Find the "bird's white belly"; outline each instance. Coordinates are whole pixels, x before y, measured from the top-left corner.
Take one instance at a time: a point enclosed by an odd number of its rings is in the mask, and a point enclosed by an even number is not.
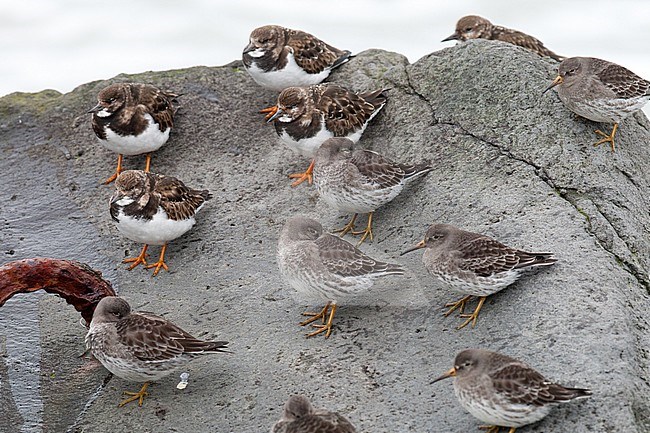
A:
[[[116,225],[119,231],[125,236],[135,242],[152,245],[162,245],[181,236],[192,228],[195,223],[195,217],[184,220],[177,221],[169,219],[167,215],[163,209],[161,207],[151,220],[139,219],[125,215],[121,210],[118,216],[119,221]]]
[[[455,387],[455,391],[459,401],[463,407],[476,418],[488,425],[493,425],[505,427],[521,427],[538,421],[545,417],[550,411],[550,406],[543,406],[537,407],[520,404],[515,404],[503,401],[498,402],[485,399],[480,399],[475,396],[469,396]]]
[[[100,138],[100,143],[106,148],[114,152],[125,155],[137,155],[154,151],[158,149],[165,144],[169,137],[171,128],[167,128],[164,132],[160,131],[159,127],[154,121],[151,115],[146,114],[145,118],[148,122],[148,126],[140,135],[134,136],[130,135],[124,136],[117,134],[108,127],[105,127],[106,139],[102,141]]]
[[[342,188],[331,184],[335,182],[341,182],[341,179],[332,179],[331,182],[318,176],[315,170],[314,178],[320,197],[330,206],[340,212],[349,213],[366,213],[373,212],[383,205],[391,201],[400,193],[405,184],[401,183],[389,188],[373,188],[369,186],[367,188],[353,187]]]
[[[296,140],[287,133],[285,129],[280,136],[280,139],[290,148],[296,152],[306,157],[312,158],[323,142],[330,138],[334,137],[334,134],[326,129],[323,121],[320,129],[317,134],[311,137]]]
[[[618,123],[630,115],[644,107],[650,98],[650,96],[628,99],[595,99],[582,101],[571,99],[559,93],[560,98],[570,110],[574,112],[580,116],[596,122]]]
[[[295,61],[293,54],[289,54],[287,63],[284,69],[278,70],[273,70],[266,72],[256,66],[255,62],[247,69],[252,78],[260,85],[266,88],[277,91],[281,91],[288,87],[299,86],[306,86],[318,84],[324,80],[330,73],[329,67],[317,74],[310,74],[303,70]]]

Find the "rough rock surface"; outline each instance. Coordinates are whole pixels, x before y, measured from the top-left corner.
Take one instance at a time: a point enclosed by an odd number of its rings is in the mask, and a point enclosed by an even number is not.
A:
[[[264,124],[257,110],[273,103],[276,94],[260,90],[236,62],[229,65],[142,74],[82,85],[70,93],[13,94],[0,99],[0,165],[3,181],[0,210],[2,262],[39,255],[83,261],[102,272],[134,307],[162,314],[199,336],[230,340],[233,354],[209,356],[189,364],[190,384],[183,392],[176,389],[177,375],[156,382],[143,406],[116,407],[122,390],[140,386],[117,378],[107,381],[107,371],[82,358],[84,331],[74,310],[52,296],[35,297],[40,313],[40,367],[43,431],[102,432],[265,432],[279,418],[283,402],[293,393],[306,393],[316,405],[342,411],[363,432],[402,432],[475,431],[479,423],[457,405],[450,382],[428,383],[451,366],[456,353],[466,347],[490,348],[525,360],[548,377],[567,385],[591,387],[593,398],[557,408],[551,415],[525,432],[650,432],[650,386],[648,321],[650,278],[650,124],[641,112],[621,123],[616,152],[594,147],[596,124],[570,114],[553,91],[541,96],[557,65],[517,47],[486,41],[474,41],[428,55],[411,65],[399,54],[376,50],[362,52],[332,75],[332,80],[358,90],[391,87],[389,103],[367,130],[359,144],[401,161],[430,160],[436,169],[375,215],[375,241],[362,247],[368,254],[407,265],[409,276],[383,279],[367,297],[341,304],[332,337],[307,339],[297,324],[304,309],[317,307],[297,300],[279,277],[275,260],[276,239],[286,217],[300,212],[320,219],[327,228],[339,227],[345,220],[320,203],[313,187],[290,188],[286,174],[305,168],[308,163],[279,142],[271,126]],[[215,196],[203,209],[193,230],[170,245],[167,256],[171,271],[154,278],[141,268],[128,272],[119,260],[138,252],[140,246],[120,236],[110,221],[107,201],[113,189],[98,183],[113,171],[116,156],[96,144],[85,111],[94,105],[96,93],[112,81],[143,81],[182,93],[182,106],[169,142],[153,156],[153,171],[179,177],[189,185],[209,189]],[[428,225],[436,220],[490,235],[519,248],[554,251],[559,260],[555,266],[534,272],[487,300],[476,328],[457,331],[458,317],[442,317],[442,305],[458,295],[426,275],[417,252],[399,258],[399,253],[421,239]],[[3,431],[20,431],[21,419],[6,380],[8,358],[0,357],[1,402],[8,411]],[[143,167],[144,157],[126,157],[126,168]],[[21,336],[0,334],[0,342]]]

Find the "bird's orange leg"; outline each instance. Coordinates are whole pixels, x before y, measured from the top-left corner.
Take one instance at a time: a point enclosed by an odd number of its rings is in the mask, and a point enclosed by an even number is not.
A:
[[[313,181],[313,177],[312,177],[315,160],[312,160],[309,166],[305,172],[301,173],[295,173],[288,176],[291,179],[298,179],[292,183],[291,186],[294,187],[300,184],[306,180],[308,181],[309,185],[311,185]]]
[[[325,323],[325,318],[329,309],[332,304],[331,302],[328,302],[320,312],[303,312],[302,315],[305,316],[309,316],[310,318],[302,322],[300,322],[300,326],[304,326],[313,322],[319,319],[322,319],[322,322]]]
[[[455,310],[460,308],[460,314],[464,313],[464,311],[466,304],[472,297],[472,295],[468,295],[457,301],[445,304],[445,307],[451,307],[444,314],[445,317],[449,316]]]
[[[147,387],[148,389],[149,382],[145,382],[139,392],[124,391],[123,394],[132,396],[125,399],[119,403],[118,407],[122,407],[132,401],[138,400],[138,406],[142,406],[145,396],[150,395],[146,391]]]
[[[352,232],[353,235],[362,235],[361,239],[360,240],[357,244],[356,246],[359,247],[365,240],[365,239],[369,237],[371,241],[373,240],[372,223],[373,216],[374,212],[370,212],[368,216],[368,222],[366,227],[365,230],[357,232]]]
[[[140,253],[137,257],[131,258],[127,258],[122,261],[122,263],[133,263],[129,266],[128,270],[132,270],[133,269],[139,265],[142,264],[145,266],[147,266],[146,258],[147,254],[146,253],[148,246],[146,243]]]
[[[479,298],[479,302],[477,306],[472,314],[461,314],[460,317],[468,319],[464,323],[457,327],[457,329],[462,329],[471,322],[473,327],[475,327],[479,313],[487,297],[483,296]]]
[[[105,181],[104,180],[104,184],[109,184],[117,179],[117,178],[122,171],[123,171],[122,166],[123,156],[122,154],[118,154],[118,158],[116,170],[114,174]]]
[[[340,233],[339,237],[343,237],[346,234],[354,229],[354,225],[358,214],[355,213],[352,218],[343,228],[334,230],[333,232],[336,233]]]
[[[147,153],[146,156],[145,168],[144,170],[145,172],[149,172],[150,171],[151,159],[151,153]]]
[[[316,313],[313,317],[301,323],[303,325],[310,323],[316,320],[322,316],[323,324],[311,324],[316,330],[306,335],[307,338],[320,334],[325,332],[325,338],[329,338],[331,334],[333,320],[337,307],[336,303],[332,302],[328,302],[328,303],[320,313]],[[325,315],[327,315],[327,311],[328,307],[330,310],[329,315],[327,320],[325,323]],[[308,316],[311,313],[307,313]]]
[[[609,135],[605,133],[600,130],[596,130],[595,133],[596,133],[604,138],[595,143],[594,142],[594,146],[597,146],[604,143],[609,142],[611,146],[612,152],[615,152],[615,148],[614,137],[617,131],[618,127],[618,123],[615,123],[612,131]]]
[[[169,267],[165,264],[164,259],[165,254],[167,246],[166,242],[162,247],[159,259],[156,263],[144,266],[148,269],[153,268],[155,268],[154,273],[153,271],[152,277],[155,277],[159,272],[162,267],[165,271],[169,271]]]

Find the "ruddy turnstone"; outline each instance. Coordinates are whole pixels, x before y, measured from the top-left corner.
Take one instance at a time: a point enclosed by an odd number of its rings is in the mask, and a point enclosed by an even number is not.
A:
[[[428,173],[433,168],[425,164],[412,165],[396,163],[373,151],[361,149],[353,150],[354,143],[349,138],[330,138],[323,143],[315,154],[313,174],[315,184],[322,199],[337,211],[355,213],[350,222],[340,230],[342,236],[351,231],[356,235],[362,235],[359,245],[368,237],[373,240],[372,224],[373,214],[376,209],[393,200],[410,181]],[[354,232],[354,223],[359,213],[368,213],[368,221],[365,231]]]
[[[320,83],[330,74],[331,70],[347,62],[351,56],[350,51],[337,49],[308,33],[298,30],[294,30],[275,25],[267,25],[256,29],[251,32],[249,44],[244,48],[242,56],[243,64],[250,75],[259,85],[272,90],[279,91],[291,86],[307,86]]]
[[[453,40],[465,41],[478,38],[490,40],[496,40],[523,47],[542,56],[547,56],[559,61],[564,58],[556,54],[545,47],[542,42],[535,38],[519,31],[494,25],[488,20],[482,17],[473,15],[469,15],[461,18],[457,23],[455,32],[448,37],[442,40],[442,42]]]
[[[277,134],[291,149],[307,157],[313,157],[316,151],[325,140],[332,137],[345,137],[355,142],[359,140],[369,122],[377,115],[387,102],[387,88],[364,93],[355,93],[343,87],[332,84],[322,84],[305,87],[288,87],[280,93],[274,113],[267,121],[273,123]],[[311,184],[314,161],[304,173],[293,174],[288,177],[297,179],[291,186],[295,186],[306,180]]]
[[[403,275],[404,269],[399,265],[380,262],[369,257],[349,243],[337,236],[325,232],[318,221],[298,215],[287,220],[281,232],[278,244],[277,259],[281,275],[300,294],[319,297],[327,302],[324,308],[318,313],[303,312],[303,316],[312,316],[299,324],[304,326],[322,318],[323,324],[312,324],[317,329],[306,336],[310,337],[325,332],[326,339],[331,333],[333,320],[337,307],[337,299],[367,290],[372,286],[376,278],[388,275]]]
[[[594,144],[594,146],[609,142],[613,152],[615,149],[614,138],[620,122],[630,115],[643,108],[650,98],[650,82],[638,76],[629,70],[617,64],[596,58],[584,57],[574,57],[564,60],[559,66],[558,75],[552,83],[544,92],[556,86],[558,95],[567,108],[580,116],[596,122],[615,123],[610,135],[598,130],[594,131],[603,138]]]
[[[195,338],[168,320],[148,312],[132,312],[129,304],[121,297],[109,296],[102,299],[97,305],[85,339],[87,347],[93,354],[111,373],[125,380],[140,382],[145,382],[139,392],[124,392],[131,397],[120,402],[119,407],[137,399],[142,407],[148,384],[165,376],[200,355],[222,352],[226,352],[228,341],[203,341]]]
[[[315,409],[307,397],[300,395],[296,395],[289,398],[284,407],[282,418],[275,423],[271,430],[271,433],[357,433],[356,428],[343,416],[338,413],[323,409]]]
[[[593,393],[589,389],[575,388],[568,388],[550,381],[526,364],[508,356],[492,351],[477,349],[462,350],[456,357],[453,368],[432,382],[433,383],[453,376],[455,393],[462,407],[479,420],[490,425],[485,427],[488,433],[498,433],[500,427],[509,427],[509,433],[514,433],[516,428],[537,422],[547,416],[554,405],[589,396]]]
[[[157,275],[161,268],[168,270],[164,258],[168,242],[181,236],[192,228],[195,223],[195,215],[211,196],[207,190],[197,190],[187,187],[179,180],[173,177],[144,172],[139,170],[129,170],[121,172],[116,181],[115,191],[110,201],[110,213],[119,231],[129,239],[145,244],[138,257],[125,259],[123,263],[131,263],[130,270],[142,263],[147,268],[155,268],[153,276]],[[162,245],[159,260],[151,265],[146,263],[146,253],[148,245]]]
[[[462,230],[447,224],[433,224],[428,229],[423,240],[413,247],[403,252],[402,255],[420,248],[426,249],[421,260],[430,274],[447,284],[453,289],[465,295],[461,300],[444,305],[450,307],[444,316],[447,316],[460,307],[461,317],[468,319],[457,328],[461,329],[471,322],[474,327],[480,311],[487,296],[498,292],[516,281],[525,269],[537,266],[548,266],[557,262],[552,253],[545,252],[539,253],[527,252],[509,247],[487,236]],[[466,302],[474,296],[479,298],[479,303],[472,314],[463,314]]]
[[[151,85],[139,83],[117,83],[104,88],[98,95],[98,104],[87,112],[92,114],[92,127],[101,144],[106,148],[118,154],[118,161],[115,174],[106,180],[106,184],[115,180],[122,170],[122,164],[123,154],[128,156],[146,154],[146,161],[145,172],[150,170],[151,152],[158,149],[167,142],[173,123],[173,117],[177,109],[173,104],[179,95],[161,90]]]

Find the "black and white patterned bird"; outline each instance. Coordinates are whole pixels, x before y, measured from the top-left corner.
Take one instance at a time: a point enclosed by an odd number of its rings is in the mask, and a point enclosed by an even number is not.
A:
[[[335,84],[322,84],[305,87],[290,87],[281,92],[273,113],[267,122],[273,122],[277,134],[283,142],[296,152],[304,156],[312,158],[317,150],[326,139],[334,137],[345,137],[355,142],[360,139],[368,124],[381,110],[387,102],[387,88],[364,93],[356,93]],[[296,186],[306,180],[311,184],[314,161],[304,173],[293,174],[288,177],[297,179],[292,186]]]
[[[136,170],[129,170],[121,173],[115,184],[115,191],[110,201],[110,214],[118,230],[129,239],[145,245],[138,257],[125,259],[123,263],[131,263],[130,270],[141,264],[148,268],[155,268],[153,276],[157,275],[161,268],[168,270],[164,258],[168,242],[181,236],[192,228],[196,221],[195,216],[211,196],[207,190],[196,190],[185,186],[183,182],[171,176],[167,176]],[[151,265],[146,263],[146,253],[149,245],[162,245],[159,260]]]
[[[108,184],[115,180],[122,170],[123,154],[128,156],[146,154],[146,162],[145,171],[150,171],[151,152],[156,151],[167,142],[173,125],[173,118],[177,108],[173,103],[179,95],[174,93],[161,90],[154,86],[140,83],[119,83],[108,86],[98,93],[98,104],[89,111],[92,115],[92,128],[101,145],[114,152],[118,153],[118,161],[115,173],[104,182]]]
[[[350,60],[351,56],[350,51],[337,49],[308,33],[298,30],[294,30],[275,25],[267,25],[256,29],[251,32],[249,43],[243,50],[242,57],[244,66],[253,79],[260,85],[269,89],[279,91],[291,86],[307,86],[320,83],[329,76],[331,71]]]

